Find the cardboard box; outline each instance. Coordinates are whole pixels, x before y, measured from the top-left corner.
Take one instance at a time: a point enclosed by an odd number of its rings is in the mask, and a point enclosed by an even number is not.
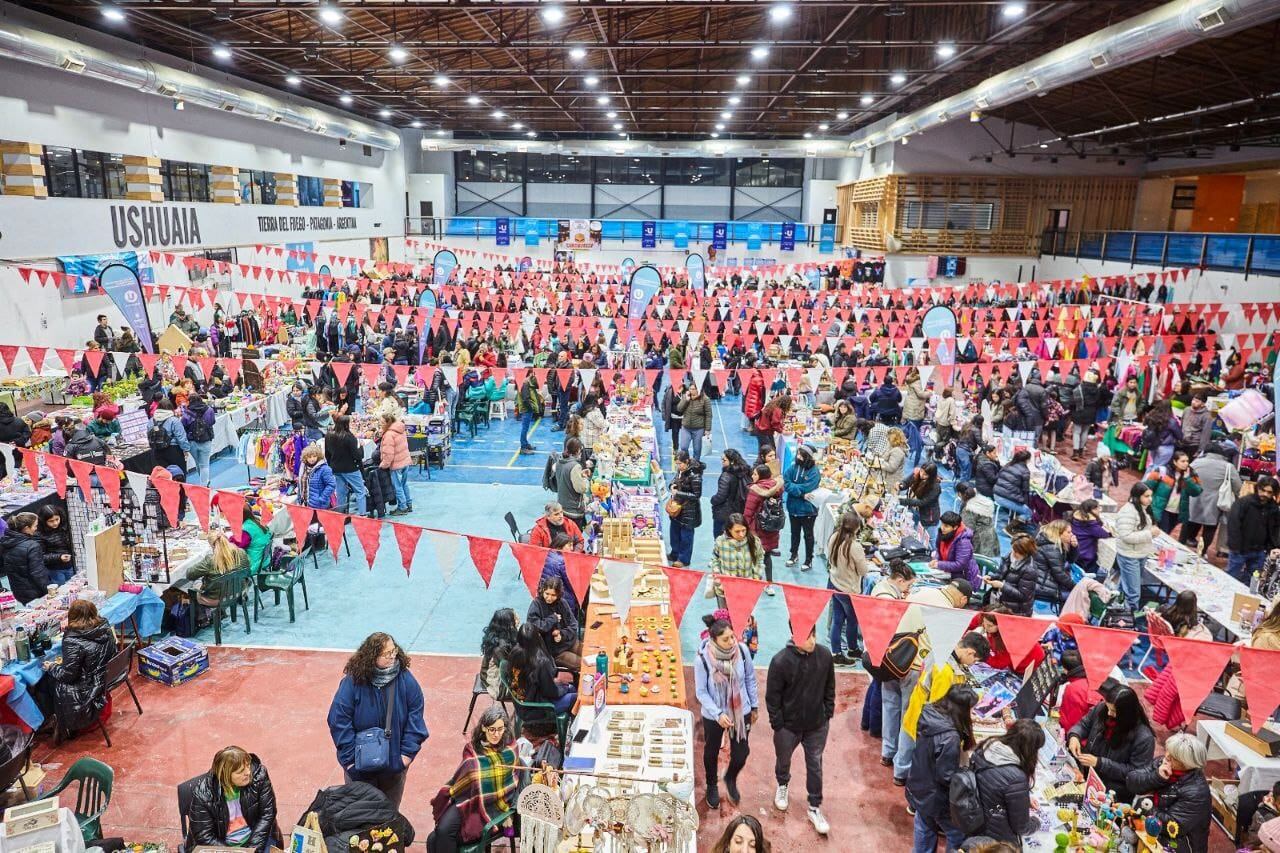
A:
[[[1210,786],[1212,809],[1214,814],[1221,823],[1230,838],[1236,837],[1237,812],[1234,804],[1228,800],[1225,789],[1227,785],[1238,785],[1238,780],[1209,778],[1208,781]]]
[[[25,782],[26,790],[30,792],[30,799],[35,800],[43,796],[45,789],[46,774],[40,765],[32,763],[23,775],[21,781]],[[6,807],[21,804],[29,801],[20,783],[16,780],[11,787],[0,796],[0,802]]]
[[[209,666],[207,650],[203,644],[185,638],[171,637],[138,651],[138,675],[165,685],[176,686],[191,680],[206,671]]]

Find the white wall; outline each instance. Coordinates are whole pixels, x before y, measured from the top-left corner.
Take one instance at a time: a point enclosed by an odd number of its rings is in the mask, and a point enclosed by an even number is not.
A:
[[[445,217],[452,202],[452,176],[436,173],[413,173],[407,175],[408,210],[410,218],[419,216],[420,202],[427,201],[432,203],[434,217]]]
[[[967,256],[966,276],[955,278],[939,277],[927,280],[927,256],[899,254],[888,254],[885,258],[886,265],[885,282],[889,287],[900,288],[913,284],[917,286],[950,286],[963,285],[972,282],[1025,282],[1037,277],[1043,278],[1043,274],[1038,272],[1039,259],[1032,257],[983,257]]]
[[[819,180],[815,179],[807,181],[806,189],[804,222],[821,224],[824,210],[828,208],[834,209],[837,207],[836,200],[836,187],[839,182],[835,180]]]

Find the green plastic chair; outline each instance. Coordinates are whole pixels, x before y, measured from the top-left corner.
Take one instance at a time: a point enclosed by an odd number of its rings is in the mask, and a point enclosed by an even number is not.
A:
[[[486,384],[486,388],[488,392],[488,401],[505,401],[510,379],[504,379],[500,386],[493,384],[491,388],[489,383],[493,383],[493,380],[489,380]]]
[[[305,609],[310,610],[304,571],[304,560],[310,556],[314,561],[314,555],[304,551],[290,559],[290,569],[286,571],[260,573],[259,584],[263,590],[274,592],[276,606],[280,604],[281,592],[285,594],[289,612],[289,622],[295,622],[295,605],[294,586],[301,586]]]
[[[515,809],[511,808],[496,816],[485,824],[481,837],[475,842],[461,844],[458,848],[458,853],[487,853],[497,831],[501,825],[515,815]]]
[[[248,567],[214,577],[206,578],[203,593],[210,598],[219,598],[218,603],[214,609],[213,618],[216,645],[221,645],[221,633],[224,608],[229,608],[229,614],[232,622],[236,622],[236,612],[237,606],[243,611],[246,633],[251,633],[251,624],[248,607],[251,596],[254,603],[254,620],[258,616],[259,602],[255,582]]]
[[[563,755],[565,750],[568,727],[572,718],[572,712],[557,713],[552,702],[530,702],[519,699],[512,687],[508,663],[504,660],[500,665],[500,681],[505,692],[510,696],[515,708],[513,727],[518,734],[522,728],[521,716],[530,713],[539,721],[544,720],[548,714],[554,715],[559,747]]]
[[[78,783],[74,812],[86,843],[102,837],[101,817],[107,809],[110,801],[115,771],[111,767],[94,759],[85,757],[77,760],[70,768],[56,787],[41,799],[58,799],[58,794],[73,784]]]
[[[999,571],[1000,563],[999,558],[976,554],[974,558],[983,576],[989,576]],[[984,584],[973,590],[970,600],[970,605],[979,608],[984,607],[989,602],[992,588]]]

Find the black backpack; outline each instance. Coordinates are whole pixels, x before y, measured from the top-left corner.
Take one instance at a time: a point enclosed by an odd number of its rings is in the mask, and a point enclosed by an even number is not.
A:
[[[202,416],[197,416],[186,430],[190,441],[198,443],[212,442],[213,436],[212,426],[205,422]]]
[[[779,496],[771,496],[763,500],[756,518],[757,523],[762,531],[769,532],[777,532],[782,530],[785,525],[786,517],[782,501]]]
[[[560,456],[557,452],[553,451],[548,454],[542,478],[542,487],[546,490],[552,492],[558,492],[556,474],[556,470]]]
[[[910,673],[919,654],[923,630],[912,632],[905,632],[894,635],[890,640],[880,664],[876,665],[872,664],[869,651],[864,651],[861,661],[864,671],[875,680],[881,682],[901,680]]]
[[[986,816],[979,793],[976,772],[970,768],[960,768],[955,771],[951,778],[949,790],[950,821],[968,836],[976,835],[986,825]]]
[[[1141,441],[1143,449],[1150,450],[1155,450],[1160,447],[1163,436],[1164,429],[1155,429],[1151,426],[1147,426],[1144,430]]]
[[[148,444],[153,451],[160,451],[167,450],[175,445],[170,434],[164,428],[162,423],[156,423],[148,430],[147,435]]]

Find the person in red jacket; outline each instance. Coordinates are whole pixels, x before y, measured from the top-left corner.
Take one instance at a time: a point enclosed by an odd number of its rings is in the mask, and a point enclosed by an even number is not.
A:
[[[1066,680],[1059,707],[1059,719],[1064,735],[1071,730],[1090,709],[1103,700],[1101,694],[1089,685],[1080,654],[1077,650],[1067,650],[1062,654],[1061,666],[1064,671]]]
[[[1017,662],[1016,666],[1007,647],[1000,636],[996,613],[1008,614],[1012,612],[1006,605],[995,604],[987,606],[984,611],[975,615],[970,624],[970,630],[979,631],[990,643],[990,654],[985,663],[992,668],[1011,670],[1023,676],[1047,657],[1044,648],[1038,644],[1032,647],[1023,660]]]
[[[555,532],[563,532],[577,548],[583,544],[583,536],[581,530],[575,521],[565,516],[561,505],[554,500],[545,504],[544,509],[544,515],[537,520],[529,534],[529,544],[545,548],[551,548]]]
[[[742,410],[750,432],[755,433],[754,422],[757,416],[764,407],[767,394],[767,389],[763,374],[757,369],[752,371],[743,395]]]

